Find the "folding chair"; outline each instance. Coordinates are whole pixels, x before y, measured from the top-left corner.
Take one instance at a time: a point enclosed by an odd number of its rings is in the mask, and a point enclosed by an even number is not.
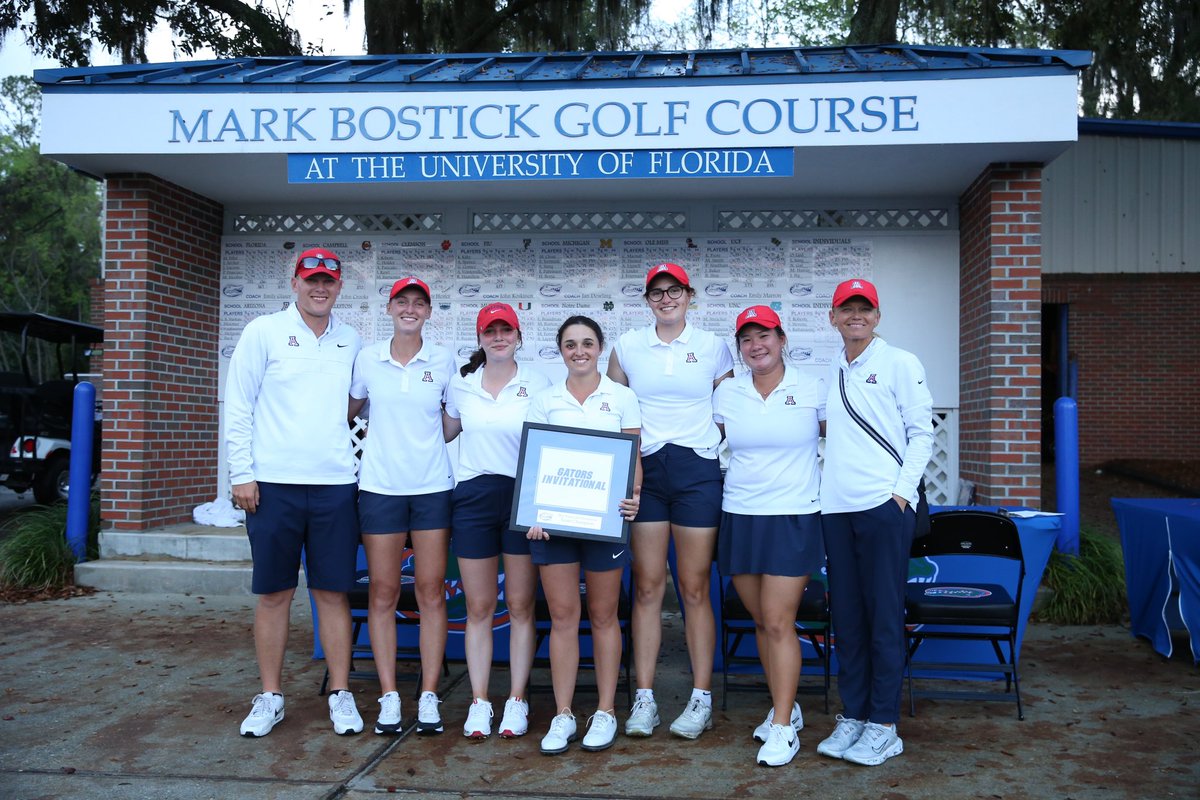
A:
[[[729,691],[767,691],[766,683],[729,685],[730,666],[741,664],[758,666],[760,662],[758,656],[739,655],[738,651],[745,637],[749,636],[753,641],[755,626],[753,619],[731,582],[723,578],[720,581],[722,669],[723,692],[722,709],[726,708]],[[830,612],[826,585],[818,576],[812,576],[806,586],[797,612],[796,627],[798,636],[808,641],[823,666],[823,686],[798,686],[797,693],[823,695],[825,713],[829,713],[830,667],[829,637],[830,625]]]
[[[906,585],[907,671],[911,715],[915,715],[915,696],[942,699],[1004,700],[1017,702],[1018,719],[1023,719],[1017,660],[1017,635],[1025,568],[1017,525],[1006,515],[989,512],[964,510],[943,512],[931,515],[931,532],[914,542],[909,555],[913,558],[952,556],[1000,558],[1016,562],[1016,578],[1014,592],[1004,585],[971,580],[966,581],[910,583]],[[913,691],[913,671],[918,668],[925,671],[954,672],[1002,673],[1005,679],[1005,692],[933,690]],[[915,662],[914,658],[924,641],[931,640],[989,641],[996,656],[997,664],[927,662]],[[1007,642],[1007,658],[1001,647]]]
[[[618,620],[622,641],[621,673],[627,690],[628,705],[633,706],[633,682],[631,676],[632,645],[631,640],[631,570],[627,565],[622,573],[620,594],[618,602]],[[547,646],[546,655],[542,655],[543,647],[547,645],[551,629],[549,607],[540,580],[537,585],[535,600],[535,655],[533,667],[549,668],[550,662]],[[581,570],[580,585],[580,637],[591,637],[591,629],[588,612],[585,581]],[[579,669],[594,669],[594,659],[583,655],[582,641]],[[530,691],[542,690],[549,687],[531,684]]]
[[[369,643],[359,643],[362,631],[368,620],[369,596],[369,575],[363,550],[360,544],[355,587],[348,595],[352,627],[351,664],[350,679],[377,679],[379,674],[373,669],[356,669],[354,663],[355,659],[373,660],[373,653]],[[397,601],[395,617],[397,627],[410,626],[419,628],[420,620],[415,591],[415,582],[411,574],[402,574],[401,591]],[[398,631],[397,644],[397,661],[414,661],[420,665],[419,645],[405,645]],[[319,694],[324,696],[328,687],[329,673],[326,667]],[[407,562],[414,551],[407,547],[403,553],[402,562]],[[418,696],[421,683],[421,671],[419,667],[415,677]],[[448,666],[443,658],[443,676],[449,675]]]

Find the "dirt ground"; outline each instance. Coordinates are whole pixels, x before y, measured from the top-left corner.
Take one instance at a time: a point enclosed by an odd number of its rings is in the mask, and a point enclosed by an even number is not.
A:
[[[1114,498],[1155,498],[1200,497],[1200,459],[1192,460],[1124,460],[1107,464],[1102,467],[1082,470],[1080,477],[1080,507],[1081,527],[1090,528],[1117,537],[1119,533],[1110,500]],[[1042,509],[1056,510],[1056,481],[1054,464],[1045,464],[1043,470]]]

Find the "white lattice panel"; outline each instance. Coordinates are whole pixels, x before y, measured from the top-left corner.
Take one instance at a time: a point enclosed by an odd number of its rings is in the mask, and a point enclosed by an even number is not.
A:
[[[681,211],[576,211],[554,212],[510,212],[488,211],[474,213],[472,217],[472,230],[477,233],[524,232],[552,232],[556,233],[591,232],[675,232],[688,230],[688,215]]]
[[[892,209],[871,209],[720,210],[717,214],[717,230],[743,232],[835,229],[844,230],[872,230],[889,229],[912,230],[942,230],[951,228],[952,219],[951,210],[944,208]]]
[[[443,231],[443,215],[439,213],[372,213],[368,214],[249,214],[232,215],[229,222],[231,233],[264,234],[329,234],[383,232],[402,233],[433,233]]]

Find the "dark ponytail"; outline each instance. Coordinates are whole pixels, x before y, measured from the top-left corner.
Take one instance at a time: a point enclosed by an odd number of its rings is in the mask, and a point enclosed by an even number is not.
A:
[[[470,356],[467,362],[460,369],[460,376],[464,377],[477,371],[486,362],[486,356],[483,348],[477,348]]]

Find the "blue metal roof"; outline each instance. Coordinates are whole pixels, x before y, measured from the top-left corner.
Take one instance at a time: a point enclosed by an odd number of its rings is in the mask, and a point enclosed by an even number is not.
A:
[[[1101,136],[1200,139],[1200,123],[1160,121],[1120,120],[1101,118],[1081,118],[1078,127],[1079,133]]]
[[[695,51],[353,56],[239,58],[222,60],[43,70],[35,71],[34,78],[47,91],[97,88],[101,91],[189,91],[192,86],[208,91],[272,91],[305,90],[372,91],[384,86],[445,89],[447,84],[473,89],[495,88],[499,85],[544,86],[549,83],[635,81],[712,83],[750,80],[812,82],[987,77],[1004,75],[1079,71],[1092,63],[1088,51],[1030,50],[882,45],[873,46]]]

